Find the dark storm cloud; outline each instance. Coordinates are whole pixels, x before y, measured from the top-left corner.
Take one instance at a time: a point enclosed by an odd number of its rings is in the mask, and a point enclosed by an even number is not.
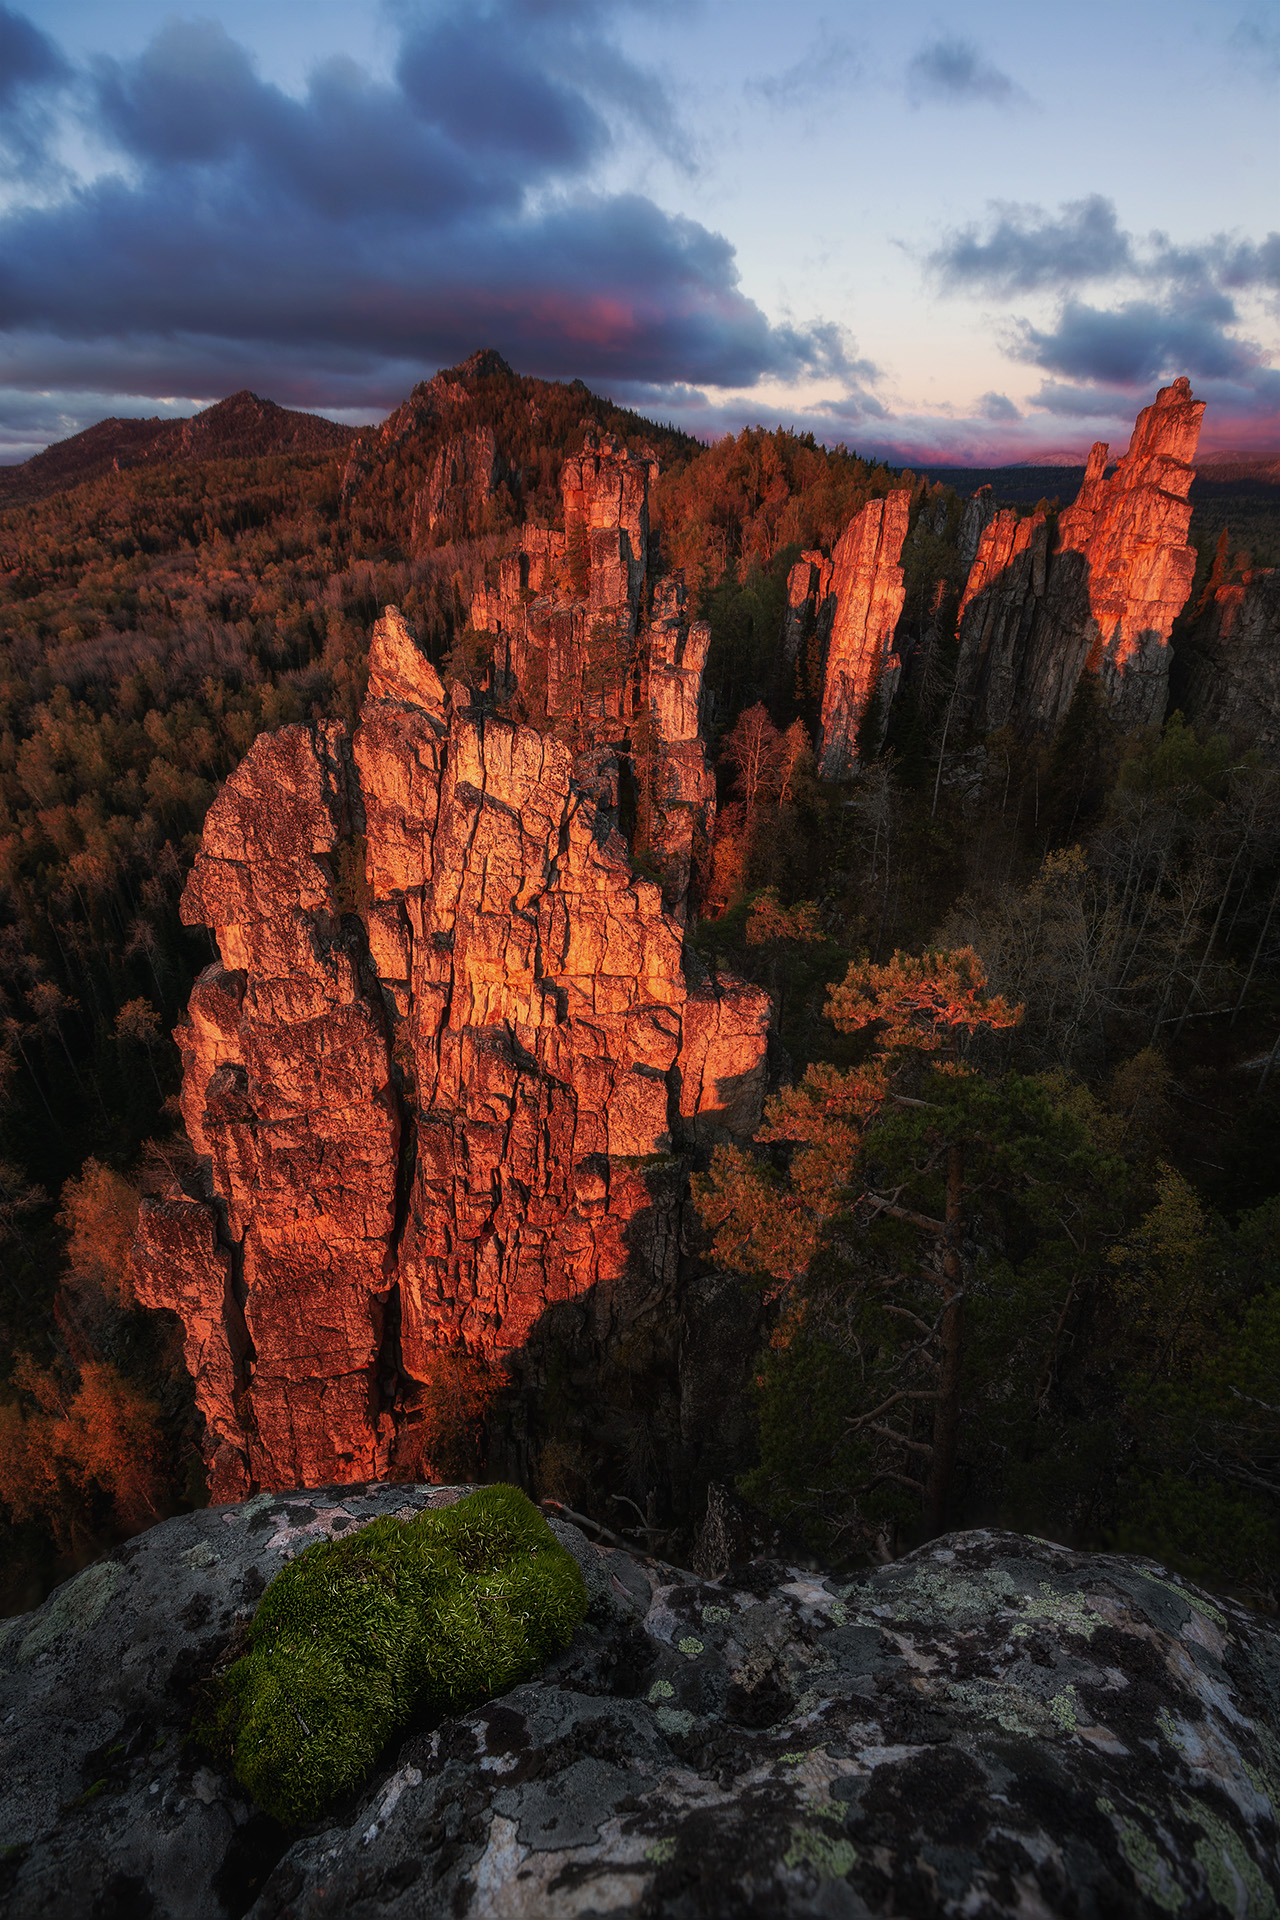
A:
[[[943,37],[919,50],[908,63],[906,81],[908,97],[915,106],[931,102],[954,105],[981,104],[1006,106],[1021,102],[1025,97],[1022,90],[1003,72],[983,57],[974,42],[957,37]]]
[[[319,65],[299,98],[263,80],[244,50],[212,21],[171,20],[136,60],[97,60],[79,92],[92,136],[112,142],[125,165],[46,203],[17,208],[0,219],[0,320],[8,385],[211,395],[248,383],[299,404],[390,406],[422,372],[491,344],[524,370],[592,379],[747,385],[766,374],[845,369],[844,343],[833,329],[773,326],[740,289],[730,243],[696,222],[667,214],[643,195],[592,191],[593,170],[611,154],[621,119],[660,139],[671,130],[662,91],[610,42],[607,0],[457,0],[426,15],[406,12],[393,80],[382,83],[346,58]]]
[[[56,180],[58,171],[47,151],[53,122],[49,111],[51,97],[70,77],[70,69],[55,45],[25,17],[0,4],[0,176],[43,187]]]

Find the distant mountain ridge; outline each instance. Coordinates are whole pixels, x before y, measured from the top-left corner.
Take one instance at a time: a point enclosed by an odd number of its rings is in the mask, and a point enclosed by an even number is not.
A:
[[[1222,450],[1200,456],[1198,466],[1205,478],[1215,481],[1251,480],[1280,485],[1280,451]]]
[[[142,464],[260,457],[276,453],[317,454],[342,451],[359,431],[310,413],[287,409],[244,389],[187,419],[143,419],[110,417],[12,467],[0,468],[0,505],[33,502],[111,471]]]

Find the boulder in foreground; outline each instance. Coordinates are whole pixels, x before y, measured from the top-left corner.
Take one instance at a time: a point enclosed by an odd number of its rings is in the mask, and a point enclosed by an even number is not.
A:
[[[263,1817],[232,1782],[183,1745],[192,1685],[229,1657],[265,1586],[291,1554],[384,1515],[453,1503],[464,1489],[382,1485],[272,1495],[167,1521],[57,1590],[36,1613],[5,1624],[0,1653],[0,1711],[5,1765],[3,1891],[12,1920],[77,1913],[183,1920],[250,1913],[257,1920],[434,1920],[434,1916],[958,1916],[1275,1916],[1280,1867],[1279,1635],[1273,1625],[1133,1557],[1085,1555],[1004,1532],[955,1533],[890,1566],[841,1581],[758,1561],[713,1584],[676,1578],[555,1524],[584,1571],[591,1607],[571,1646],[533,1679],[473,1711],[407,1732],[363,1786],[314,1827],[290,1832]]]

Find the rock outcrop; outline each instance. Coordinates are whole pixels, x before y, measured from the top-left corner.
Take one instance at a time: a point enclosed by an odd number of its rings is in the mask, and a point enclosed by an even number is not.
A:
[[[901,663],[893,649],[894,633],[906,597],[901,557],[909,523],[911,494],[905,489],[871,501],[848,522],[829,559],[819,551],[804,552],[788,575],[782,646],[783,674],[794,680],[799,663],[806,658],[824,665],[819,766],[824,779],[846,778],[853,766],[859,729],[871,699],[879,692],[886,712],[897,686]]]
[[[374,634],[367,699],[356,730],[325,722],[260,737],[214,804],[181,907],[186,923],[213,927],[222,959],[199,977],[181,1030],[187,1131],[208,1172],[209,1202],[178,1194],[143,1208],[136,1257],[138,1299],[180,1315],[202,1414],[213,1497],[320,1480],[365,1480],[412,1461],[423,1393],[444,1348],[496,1370],[548,1315],[566,1309],[600,1350],[645,1314],[674,1320],[685,1147],[757,1123],[764,1090],[768,995],[738,982],[687,979],[679,924],[664,908],[659,886],[634,870],[610,800],[607,754],[495,716],[441,683],[392,609]],[[694,727],[702,655],[675,611],[650,682],[671,735]],[[676,788],[702,752],[695,738],[672,737],[656,756]]]
[[[709,1583],[589,1545],[578,1529],[551,1522],[584,1571],[591,1606],[568,1651],[508,1695],[399,1740],[360,1790],[302,1833],[277,1827],[185,1740],[194,1687],[230,1657],[266,1583],[301,1549],[394,1510],[409,1515],[456,1500],[463,1488],[356,1486],[270,1497],[166,1521],[57,1589],[37,1612],[0,1624],[0,1731],[7,1780],[0,1823],[0,1888],[11,1920],[79,1913],[170,1920],[452,1920],[452,1916],[725,1916],[1049,1916],[1275,1920],[1280,1879],[1280,1752],[1275,1731],[1280,1642],[1273,1624],[1137,1558],[1082,1554],[1005,1532],[954,1533],[892,1565],[841,1579],[758,1560]]]
[[[471,604],[470,625],[495,639],[495,669],[501,684],[519,689],[531,710],[554,721],[577,720],[587,738],[611,737],[631,717],[633,656],[648,571],[650,458],[632,455],[611,437],[588,435],[582,453],[566,461],[560,473],[565,529],[524,527],[516,548],[501,560],[496,586],[479,590]]]
[[[715,786],[700,727],[702,680],[711,636],[707,622],[691,622],[683,576],[677,571],[654,582],[650,618],[642,624],[648,578],[649,488],[657,464],[647,452],[632,454],[611,437],[588,435],[582,453],[565,463],[561,476],[565,530],[525,527],[517,549],[501,559],[496,585],[477,592],[469,616],[474,630],[494,636],[497,687],[517,691],[523,708],[582,747],[597,749],[600,790],[616,802],[620,754],[634,787],[638,841],[661,876],[664,907],[684,924],[696,849],[709,839],[715,814]]]
[[[975,561],[983,534],[997,512],[997,508],[992,487],[988,484],[979,488],[964,505],[957,543],[957,556],[961,577],[967,579]]]
[[[782,653],[785,669],[792,674],[815,630],[819,610],[827,604],[833,563],[818,550],[803,552],[800,559],[789,572],[787,586],[787,605],[784,621]]]
[[[894,695],[901,664],[893,649],[894,632],[906,597],[900,558],[909,523],[910,493],[901,490],[869,503],[852,519],[833,550],[827,593],[833,603],[827,652],[821,717],[820,772],[827,779],[844,778],[855,763],[858,728],[872,699],[878,694],[886,710]]]
[[[1010,508],[997,513],[983,526],[960,604],[958,625],[961,641],[957,686],[957,718],[984,733],[1007,723],[1020,693],[1022,674],[1031,628],[1045,593],[1048,565],[1048,529],[1043,512],[1022,519]]]
[[[1051,728],[1063,720],[1084,671],[1095,672],[1112,718],[1127,730],[1162,720],[1167,700],[1171,631],[1190,591],[1196,557],[1186,538],[1192,512],[1188,497],[1204,403],[1195,401],[1185,376],[1163,390],[1139,416],[1127,451],[1112,474],[1106,474],[1107,446],[1094,444],[1078,498],[1060,517],[1052,553],[1039,516],[1020,522],[1010,511],[1000,514],[983,528],[963,599],[957,693],[959,712],[980,729],[1013,723]]]
[[[1206,730],[1226,732],[1242,745],[1257,748],[1272,759],[1280,757],[1280,569],[1249,569],[1240,581],[1220,586],[1179,653],[1177,698],[1191,721]]]
[[[451,533],[470,537],[485,532],[487,509],[500,468],[495,436],[491,427],[479,426],[453,436],[438,450],[425,483],[413,499],[410,523],[410,546],[420,549],[443,520],[448,522]]]

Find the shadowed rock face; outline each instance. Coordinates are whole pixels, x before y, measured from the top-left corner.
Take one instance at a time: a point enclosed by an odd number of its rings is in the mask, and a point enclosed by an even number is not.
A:
[[[1180,660],[1182,683],[1177,694],[1190,718],[1207,729],[1226,732],[1242,743],[1263,750],[1271,759],[1280,756],[1280,570],[1261,569],[1248,572],[1240,582],[1219,587]]]
[[[709,1585],[593,1546],[573,1527],[551,1523],[583,1570],[591,1607],[571,1646],[530,1683],[397,1742],[361,1788],[304,1833],[278,1828],[184,1741],[193,1686],[229,1654],[267,1584],[298,1551],[379,1517],[453,1503],[466,1488],[333,1486],[167,1520],[55,1591],[37,1612],[0,1625],[0,1720],[10,1745],[0,1826],[0,1888],[11,1920],[78,1914],[148,1914],[152,1920],[450,1919],[454,1916],[680,1915],[695,1919],[908,1915],[1160,1920],[1179,1913],[1215,1920],[1275,1920],[1280,1872],[1280,1754],[1275,1733],[1280,1647],[1275,1625],[1135,1557],[1080,1554],[1006,1532],[955,1533],[882,1569],[840,1579],[758,1560]]]
[[[1048,530],[1043,512],[1021,520],[1011,508],[997,513],[982,529],[959,609],[960,652],[956,706],[977,732],[985,732],[1006,724],[1020,691],[1020,681],[1031,627],[1045,591],[1048,561]]]
[[[870,700],[878,690],[887,708],[895,690],[902,665],[893,650],[893,635],[906,598],[900,558],[909,523],[910,493],[901,490],[869,503],[851,520],[833,551],[829,582],[822,568],[819,585],[833,601],[821,717],[820,771],[825,779],[844,778],[853,767],[858,729]]]
[[[377,1477],[410,1441],[422,1385],[446,1343],[496,1363],[520,1347],[548,1309],[578,1301],[589,1337],[603,1349],[636,1314],[673,1312],[686,1145],[757,1124],[764,1090],[768,996],[741,983],[691,984],[683,971],[681,934],[655,883],[636,875],[602,786],[599,753],[576,757],[560,738],[474,711],[463,688],[446,691],[392,609],[374,631],[367,702],[354,734],[331,722],[261,737],[214,804],[181,908],[185,922],[213,927],[222,959],[198,980],[182,1030],[184,1119],[210,1177],[211,1207],[180,1195],[143,1209],[136,1255],[138,1298],[180,1314],[207,1435],[211,1493],[228,1500],[253,1487]],[[676,690],[672,731],[694,725]]]
[[[473,535],[485,530],[485,513],[499,468],[495,436],[491,427],[479,426],[450,438],[437,452],[426,481],[413,500],[410,524],[410,545],[419,551],[441,520],[447,517],[452,527]]]
[[[1107,446],[1094,444],[1078,498],[1060,517],[1052,555],[1042,514],[1022,521],[1006,510],[983,527],[961,606],[957,699],[960,710],[980,731],[1014,722],[1053,728],[1065,717],[1083,671],[1097,673],[1109,710],[1121,728],[1130,729],[1162,720],[1167,702],[1170,634],[1191,587],[1196,557],[1186,538],[1191,516],[1189,492],[1204,403],[1193,400],[1188,379],[1181,377],[1140,413],[1127,453],[1110,476],[1105,473]]]

